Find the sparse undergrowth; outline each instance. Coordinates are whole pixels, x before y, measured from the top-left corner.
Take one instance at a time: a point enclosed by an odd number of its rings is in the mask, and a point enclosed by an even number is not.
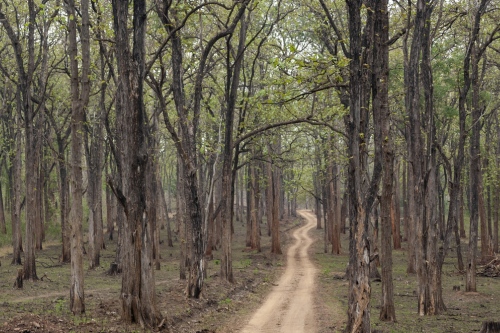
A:
[[[85,275],[86,295],[86,316],[76,317],[69,312],[68,299],[69,265],[61,265],[58,261],[60,248],[56,245],[49,246],[39,253],[37,259],[38,275],[45,278],[36,282],[25,282],[24,289],[18,290],[12,288],[18,267],[9,266],[10,256],[0,255],[0,332],[65,332],[149,332],[135,325],[127,326],[120,321],[118,302],[121,280],[121,276],[107,276],[105,272],[114,258],[114,243],[108,242],[101,259],[102,267],[95,270],[87,270]],[[269,239],[265,234],[265,225],[262,225],[262,253],[250,251],[244,247],[245,226],[237,221],[233,251],[235,284],[222,283],[218,277],[220,259],[216,250],[208,268],[205,292],[200,300],[186,299],[184,292],[185,283],[178,278],[178,242],[173,249],[162,246],[162,269],[156,273],[158,307],[167,318],[168,326],[171,332],[233,332],[242,327],[262,301],[268,291],[285,266],[282,256],[272,256],[269,252]],[[447,311],[439,316],[419,317],[416,312],[416,276],[406,274],[406,251],[400,250],[393,252],[396,313],[397,323],[386,323],[378,321],[381,282],[371,282],[372,294],[371,307],[372,329],[378,332],[478,332],[483,321],[497,321],[500,310],[500,278],[478,277],[478,293],[464,293],[464,276],[456,272],[455,253],[451,252],[443,268],[443,293]],[[348,235],[343,235],[342,254],[337,256],[323,253],[323,230],[314,230],[313,235],[317,240],[309,250],[318,268],[315,299],[319,333],[341,332],[345,324],[348,292],[348,282],[344,278],[347,263]],[[283,228],[282,239],[286,245],[288,232],[301,224],[296,220],[287,220]]]
[[[101,268],[85,271],[85,288],[86,314],[82,316],[74,316],[70,313],[68,304],[69,296],[70,264],[59,264],[60,245],[47,246],[37,254],[37,275],[44,278],[35,282],[25,281],[23,289],[14,289],[13,285],[18,267],[9,265],[10,258],[7,252],[0,257],[0,332],[150,332],[135,325],[126,325],[120,321],[118,301],[121,283],[121,276],[108,276],[106,272],[115,256],[115,243],[107,241],[101,257]],[[167,325],[171,332],[192,332],[203,331],[232,332],[243,325],[245,320],[258,305],[284,267],[283,256],[270,255],[270,239],[265,234],[266,226],[262,223],[262,252],[250,251],[244,247],[246,226],[236,221],[233,248],[233,264],[236,283],[230,284],[219,280],[219,251],[214,251],[214,258],[208,265],[205,289],[201,299],[187,299],[184,294],[185,282],[179,280],[178,261],[178,241],[174,242],[174,248],[167,248],[164,242],[161,246],[161,270],[155,272],[156,276],[157,306],[166,317]],[[286,246],[288,239],[288,232],[299,225],[298,220],[291,219],[283,223],[282,242]]]
[[[410,333],[417,332],[441,333],[456,332],[479,332],[483,321],[499,321],[500,307],[500,278],[477,277],[478,293],[465,293],[465,275],[458,273],[456,269],[456,253],[452,251],[449,255],[443,267],[443,295],[447,311],[439,316],[417,316],[417,299],[415,294],[417,286],[416,275],[407,275],[406,270],[407,255],[405,249],[393,251],[393,267],[394,289],[397,323],[380,322],[379,318],[381,291],[381,282],[371,281],[371,326],[374,331],[387,333],[406,332]],[[323,250],[323,242],[317,242],[312,250],[313,258],[319,269],[317,289],[321,291],[317,296],[328,310],[323,312],[335,314],[341,318],[334,315],[318,319],[323,323],[321,333],[332,332],[341,332],[345,324],[348,292],[348,281],[344,278],[348,259],[348,235],[342,235],[342,255],[325,254]],[[324,230],[315,230],[316,237],[322,237]]]

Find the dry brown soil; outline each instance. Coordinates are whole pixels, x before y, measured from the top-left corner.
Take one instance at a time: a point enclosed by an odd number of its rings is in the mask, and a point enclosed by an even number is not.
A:
[[[313,214],[308,211],[301,211],[298,213],[305,218],[307,223],[303,226],[293,232],[294,243],[289,248],[287,252],[287,263],[285,271],[260,308],[252,315],[251,319],[241,332],[245,333],[274,332],[308,332],[312,333],[317,331],[313,308],[313,296],[316,274],[317,270],[310,260],[308,250],[313,241],[308,232],[315,227],[315,219]]]

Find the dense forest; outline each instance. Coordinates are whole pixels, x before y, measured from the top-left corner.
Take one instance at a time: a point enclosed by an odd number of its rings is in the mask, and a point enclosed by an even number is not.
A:
[[[298,207],[315,210],[318,229],[324,230],[324,251],[334,255],[349,252],[346,274],[348,285],[346,332],[371,332],[371,316],[395,322],[392,251],[406,248],[407,272],[417,280],[415,315],[430,316],[446,312],[442,281],[443,264],[453,249],[456,269],[464,275],[466,292],[477,292],[477,265],[490,263],[499,251],[500,177],[500,101],[498,97],[500,74],[500,13],[497,1],[483,0],[337,1],[254,0],[188,1],[160,0],[1,0],[0,7],[0,246],[11,248],[10,264],[21,266],[17,285],[40,278],[36,257],[52,233],[59,244],[59,263],[70,263],[69,308],[74,315],[85,313],[85,271],[101,267],[101,253],[108,239],[117,242],[115,259],[107,270],[121,275],[120,314],[123,321],[151,328],[160,327],[165,319],[156,302],[155,271],[160,269],[161,248],[178,246],[178,275],[184,283],[186,297],[197,299],[204,294],[207,269],[217,251],[218,278],[234,283],[232,243],[236,221],[246,224],[246,247],[260,253],[263,234],[270,237],[270,253],[281,255],[280,227],[284,218],[297,216]],[[380,314],[370,313],[372,279],[380,271],[382,291]],[[340,245],[344,233],[349,237],[348,249]]]

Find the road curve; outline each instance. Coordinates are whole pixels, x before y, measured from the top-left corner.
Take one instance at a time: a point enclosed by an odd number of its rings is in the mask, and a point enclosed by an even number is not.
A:
[[[287,263],[285,271],[262,305],[252,316],[248,324],[243,328],[242,333],[280,332],[295,333],[299,333],[303,332],[312,333],[317,331],[313,309],[313,296],[315,284],[316,273],[316,268],[309,259],[308,250],[313,241],[308,235],[308,231],[316,227],[315,215],[309,211],[303,210],[297,212],[306,219],[306,224],[293,232],[295,243],[287,250]]]

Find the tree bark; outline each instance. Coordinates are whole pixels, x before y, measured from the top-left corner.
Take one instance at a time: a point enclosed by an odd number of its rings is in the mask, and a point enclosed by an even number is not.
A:
[[[132,41],[132,49],[130,51],[128,23],[129,2],[121,0],[112,0],[116,47],[116,55],[119,78],[117,97],[117,129],[121,133],[117,158],[120,184],[114,183],[113,190],[125,211],[126,219],[123,224],[123,266],[122,283],[120,299],[121,316],[124,321],[136,323],[149,328],[157,327],[162,319],[161,315],[156,306],[154,267],[152,260],[153,254],[152,244],[153,240],[145,195],[148,157],[145,123],[146,116],[143,97],[143,85],[145,73],[145,54],[146,4],[144,0],[133,0]]]
[[[391,233],[392,227],[396,222],[394,216],[395,196],[393,182],[394,184],[394,155],[392,146],[390,126],[390,112],[388,101],[389,59],[389,51],[388,47],[389,33],[389,19],[388,4],[387,0],[376,1],[375,12],[374,35],[375,35],[374,46],[374,50],[372,88],[372,93],[374,114],[379,112],[382,141],[383,165],[382,194],[380,201],[381,213],[381,238],[380,255],[382,286],[382,295],[381,308],[379,317],[381,321],[388,321],[392,322],[396,321],[393,291],[392,264],[392,250]],[[397,231],[399,237],[399,227]]]
[[[391,211],[392,234],[393,240],[393,249],[401,249],[401,218],[400,205],[399,170],[400,164],[398,161],[395,168],[394,183],[394,193],[392,197]]]
[[[480,122],[481,112],[479,104],[478,62],[478,56],[477,47],[475,45],[472,55],[472,71],[471,75],[472,97],[472,129],[470,139],[470,169],[469,173],[470,185],[470,222],[469,239],[466,278],[466,292],[476,292],[476,286],[477,244],[478,234],[480,183],[481,171],[480,148]]]
[[[249,206],[251,218],[251,238],[250,245],[251,249],[261,252],[260,232],[259,209],[259,198],[260,194],[259,185],[259,180],[256,162],[254,161],[250,168],[250,179],[251,185],[250,206]]]
[[[71,83],[72,111],[71,124],[71,171],[70,175],[71,201],[70,221],[71,231],[71,275],[70,298],[70,308],[74,315],[85,313],[83,262],[83,234],[82,230],[83,218],[83,207],[82,203],[83,193],[82,155],[83,145],[83,126],[85,115],[85,109],[88,105],[90,89],[89,75],[90,65],[89,1],[85,0],[81,2],[82,23],[80,29],[82,69],[81,76],[79,72],[77,38],[76,10],[74,0],[69,0],[67,7],[68,18],[69,48]]]
[[[4,206],[3,193],[1,183],[0,184],[0,233],[5,234],[7,233],[5,217]]]
[[[222,205],[220,214],[222,223],[222,240],[221,244],[222,252],[220,278],[234,283],[234,278],[232,268],[232,239],[234,191],[233,168],[233,139],[235,111],[238,93],[240,78],[240,74],[243,63],[246,39],[247,22],[243,10],[240,17],[240,26],[238,46],[234,63],[230,63],[228,53],[226,66],[227,75],[226,79],[225,114],[225,126],[224,145],[222,157],[223,161],[222,174]],[[227,52],[232,51],[231,42],[231,37],[227,37],[226,41],[227,47]],[[242,8],[247,8],[245,3]]]
[[[361,122],[364,103],[367,92],[366,82],[363,82],[363,69],[366,59],[363,51],[361,9],[363,1],[355,0],[347,0],[350,33],[349,42],[351,60],[349,64],[350,74],[349,94],[350,92],[349,113],[345,120],[348,134],[348,153],[349,159],[348,184],[350,203],[349,208],[350,230],[348,280],[349,278],[348,318],[345,332],[370,332],[370,304],[371,288],[369,280],[370,272],[370,246],[368,240],[368,214],[362,187],[363,171],[362,166],[361,137],[365,132]],[[370,9],[367,13],[371,20]],[[367,27],[370,23],[368,19]]]
[[[12,232],[13,252],[11,264],[16,265],[21,265],[22,238],[21,231],[21,185],[22,179],[21,175],[22,163],[21,156],[22,152],[21,141],[21,136],[20,125],[15,134],[14,148],[15,152],[12,159],[12,197],[11,218]],[[19,125],[21,117],[20,112],[20,107],[18,107],[18,113],[16,117]]]

